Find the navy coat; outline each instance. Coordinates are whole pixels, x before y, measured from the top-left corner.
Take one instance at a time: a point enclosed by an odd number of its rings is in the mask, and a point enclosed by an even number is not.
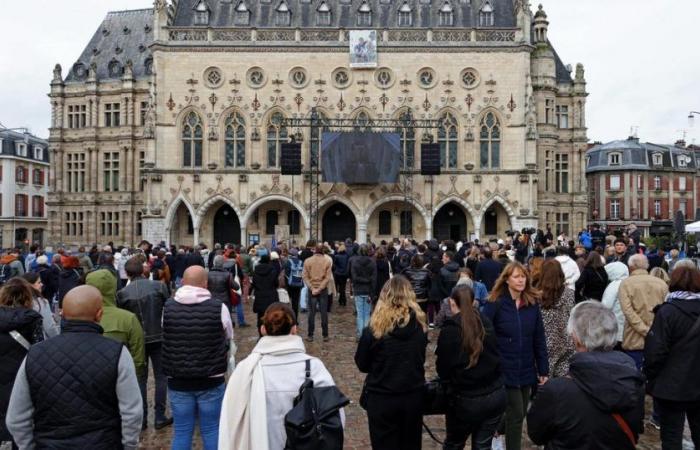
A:
[[[548,359],[543,321],[539,305],[529,306],[517,309],[514,301],[509,294],[501,297],[495,302],[488,302],[484,305],[483,314],[491,320],[494,326],[501,358],[501,366],[504,377],[504,384],[508,387],[523,387],[537,384],[537,376],[547,376],[549,372]]]

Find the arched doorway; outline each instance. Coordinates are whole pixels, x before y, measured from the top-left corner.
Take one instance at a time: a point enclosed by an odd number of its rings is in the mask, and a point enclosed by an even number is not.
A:
[[[454,202],[450,202],[439,209],[433,220],[433,237],[439,241],[448,240],[458,241],[468,238],[467,231],[467,218],[461,207]]]
[[[481,231],[482,238],[488,239],[491,238],[503,238],[507,230],[511,229],[511,223],[508,214],[504,208],[500,203],[495,202],[486,210],[483,216]]]
[[[322,225],[322,239],[327,242],[336,241],[342,241],[348,238],[356,240],[356,220],[354,215],[350,209],[345,205],[339,202],[328,207],[323,216]]]
[[[240,244],[241,233],[240,222],[236,213],[230,205],[224,203],[217,211],[214,217],[213,224],[213,242],[221,244],[222,246],[228,243],[236,244]]]
[[[187,207],[181,202],[178,206],[173,217],[170,229],[170,243],[177,246],[194,246],[194,231],[193,220]]]

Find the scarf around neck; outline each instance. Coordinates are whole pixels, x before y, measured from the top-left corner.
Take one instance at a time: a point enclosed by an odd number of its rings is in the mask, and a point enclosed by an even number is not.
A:
[[[238,364],[227,386],[223,401],[220,419],[219,438],[219,450],[269,450],[267,423],[266,393],[261,362],[262,357],[266,355],[284,355],[292,353],[305,353],[305,348],[301,337],[296,335],[287,335],[283,336],[266,336],[261,338],[249,356]]]

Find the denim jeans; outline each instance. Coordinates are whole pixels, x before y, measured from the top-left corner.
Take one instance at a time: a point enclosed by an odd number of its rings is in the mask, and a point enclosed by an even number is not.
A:
[[[143,423],[147,422],[148,412],[147,389],[148,373],[149,359],[153,366],[153,371],[155,380],[155,422],[165,421],[165,414],[167,394],[167,378],[163,371],[162,364],[162,342],[145,343],[145,360],[146,366],[145,371],[145,375],[139,377],[139,384],[141,391],[143,402]]]
[[[239,302],[235,307],[237,318],[237,322],[239,326],[245,324],[244,310],[242,298]]]
[[[200,433],[202,438],[204,450],[216,450],[218,445],[219,422],[225,388],[223,383],[217,387],[201,391],[178,391],[169,389],[170,404],[174,421],[174,431],[171,450],[191,450],[195,425],[199,420]]]
[[[356,317],[357,337],[361,336],[363,331],[369,324],[371,308],[371,304],[370,300],[369,295],[354,295],[355,306],[357,313]]]
[[[328,328],[328,289],[323,289],[318,295],[314,296],[309,291],[308,312],[309,310],[308,321],[308,336],[313,338],[315,329],[315,317],[317,310],[321,316],[322,333],[323,337],[328,337],[329,333]]]

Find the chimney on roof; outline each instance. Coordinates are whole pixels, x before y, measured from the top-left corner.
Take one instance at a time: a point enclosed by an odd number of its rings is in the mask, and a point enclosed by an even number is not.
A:
[[[680,139],[675,142],[675,146],[681,148],[685,148],[686,146],[686,141],[682,139]]]

